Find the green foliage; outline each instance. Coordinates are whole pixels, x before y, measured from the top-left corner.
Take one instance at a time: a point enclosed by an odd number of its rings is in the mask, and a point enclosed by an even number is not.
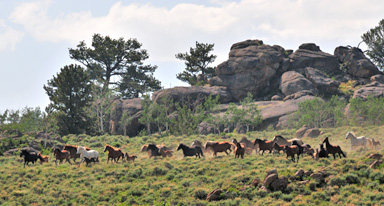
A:
[[[324,101],[318,98],[314,98],[313,100],[309,100],[305,101],[299,103],[299,109],[296,113],[294,117],[295,120],[291,120],[291,124],[293,122],[296,124],[295,127],[301,127],[302,125],[306,125],[310,127],[316,127],[320,128],[329,127],[335,127],[343,125],[345,119],[344,114],[344,109],[346,105],[346,101],[336,96],[332,96],[332,98],[328,101]]]
[[[363,42],[368,46],[368,50],[366,52],[366,53],[375,64],[382,70],[384,69],[384,19],[382,19],[379,23],[379,25],[371,29],[362,35]]]
[[[197,76],[200,72],[204,79],[203,81],[204,83],[209,79],[216,75],[213,67],[208,67],[209,64],[215,61],[217,55],[209,54],[213,50],[214,44],[207,44],[196,42],[196,47],[190,49],[189,53],[180,53],[176,54],[176,58],[184,61],[186,66],[185,70],[181,73],[177,74],[177,78],[182,81],[186,82],[191,85],[202,84],[198,81]]]
[[[47,85],[43,86],[51,102],[51,106],[58,112],[57,120],[59,125],[59,132],[61,135],[70,134],[77,134],[89,132],[90,126],[88,118],[85,109],[89,106],[91,99],[90,92],[91,94],[91,85],[89,81],[89,77],[81,67],[77,65],[70,65],[62,68],[57,76],[48,81]]]
[[[118,90],[121,94],[122,97],[132,98],[136,98],[148,92],[157,90],[161,88],[160,81],[154,78],[153,74],[158,66],[144,65],[144,62],[149,56],[146,50],[141,48],[142,45],[135,39],[124,40],[123,38],[113,39],[108,36],[103,37],[99,34],[94,34],[92,38],[92,47],[88,47],[83,40],[78,44],[76,49],[69,49],[70,58],[78,61],[86,66],[91,79],[102,84],[104,92],[108,89],[110,84],[118,85]],[[114,76],[118,77],[118,82],[112,82]]]
[[[359,98],[355,98],[350,100],[350,117],[349,119],[352,124],[357,125],[380,125],[384,124],[384,113],[380,112],[377,111],[381,111],[384,106],[384,98],[377,98],[370,96],[365,100],[363,100]]]

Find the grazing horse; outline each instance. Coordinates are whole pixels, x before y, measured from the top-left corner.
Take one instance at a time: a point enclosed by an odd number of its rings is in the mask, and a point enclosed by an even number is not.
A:
[[[352,132],[348,132],[346,135],[345,139],[350,139],[351,147],[350,149],[352,150],[356,147],[362,147],[367,148],[367,143],[369,144],[373,143],[372,142],[368,140],[369,139],[364,136],[356,137],[354,133]],[[371,145],[370,145],[371,147],[373,146]]]
[[[70,158],[73,158],[73,160],[76,164],[76,159],[79,158],[80,158],[80,154],[77,154],[77,146],[73,145],[66,144],[63,148],[63,150],[65,150],[69,151],[70,155]],[[85,148],[87,151],[92,150],[90,148],[86,147]]]
[[[28,152],[27,150],[23,149],[22,148],[20,155],[20,157],[24,156],[24,169],[26,164],[28,165],[29,162],[32,162],[33,164],[37,161],[38,157],[38,155],[34,152]]]
[[[273,144],[274,153],[276,154],[276,153],[280,154],[280,151],[284,151],[285,149],[285,145],[278,145],[275,141]]]
[[[295,161],[295,155],[297,155],[297,162],[299,161],[299,157],[300,153],[299,147],[296,145],[291,146],[285,145],[285,151],[287,156],[286,157],[288,160],[288,157],[291,157],[291,159],[294,163]]]
[[[108,151],[109,152],[108,154],[107,165],[109,161],[109,159],[113,159],[111,160],[116,162],[114,163],[117,163],[121,156],[123,160],[124,158],[124,154],[121,149],[117,148],[114,148],[113,146],[106,144],[104,150],[104,152]]]
[[[258,144],[259,146],[259,154],[261,150],[262,151],[262,155],[261,153],[262,156],[265,150],[269,150],[269,153],[273,153],[272,152],[274,141],[263,140],[259,139],[255,139],[254,143],[255,145]]]
[[[341,147],[337,145],[335,146],[331,145],[329,142],[328,137],[326,137],[323,142],[324,145],[324,142],[326,146],[326,150],[327,150],[329,154],[333,154],[334,159],[336,158],[336,154],[339,154],[339,158],[340,156],[340,159],[342,154],[345,158],[346,156],[341,149]]]
[[[54,153],[53,151],[55,158],[55,163],[57,167],[57,160],[59,160],[61,164],[64,159],[70,164],[71,164],[70,159],[70,153],[66,150],[60,150],[60,149],[56,147],[55,149],[54,147]]]
[[[239,142],[243,144],[244,144],[246,151],[246,152],[248,155],[252,154],[252,152],[254,149],[256,153],[258,153],[258,149],[259,149],[258,145],[255,145],[254,142],[253,142],[249,140],[245,137],[243,137]]]
[[[320,151],[318,153],[318,158],[329,158],[329,156],[328,151],[324,148],[324,144],[322,144],[324,143],[320,144]]]
[[[41,155],[40,151],[38,154],[38,158],[40,159],[40,164],[43,164],[44,162],[48,162],[49,157],[47,156],[45,156]]]
[[[202,155],[204,157],[203,153],[201,148],[197,146],[191,148],[181,143],[180,143],[178,147],[177,146],[177,151],[179,151],[181,149],[183,152],[184,157],[191,156],[195,156],[201,158]]]
[[[79,168],[80,166],[80,164],[85,161],[84,158],[89,158],[87,159],[95,158],[97,162],[98,161],[99,155],[99,153],[95,150],[91,150],[87,151],[85,147],[81,146],[78,146],[77,150],[77,154],[80,154]]]
[[[235,154],[235,158],[240,158],[240,155],[242,159],[244,158],[245,148],[241,145],[242,144],[238,142],[236,143]]]
[[[280,135],[276,135],[272,141],[278,143],[280,145],[286,145],[291,146],[293,141],[297,141],[297,143],[301,145],[303,144],[302,140],[298,139],[292,139],[288,140],[283,137]]]
[[[372,139],[372,147],[375,149],[380,149],[381,146],[380,141],[377,140],[377,141],[374,139]]]
[[[171,150],[165,150],[162,148],[159,149],[159,153],[160,153],[162,157],[172,157],[173,155],[173,151]]]
[[[234,145],[226,141],[222,142],[217,142],[207,141],[204,147],[207,151],[208,148],[210,148],[212,149],[214,153],[213,156],[217,156],[217,153],[220,152],[224,152],[228,155],[229,153],[227,151],[228,149],[232,153],[231,146]]]
[[[137,157],[136,155],[130,155],[126,152],[124,156],[125,156],[126,159],[129,163],[130,161],[134,162]]]

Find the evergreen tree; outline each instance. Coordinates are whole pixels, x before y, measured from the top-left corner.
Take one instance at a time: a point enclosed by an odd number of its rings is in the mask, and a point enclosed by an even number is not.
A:
[[[371,59],[379,68],[379,69],[383,71],[384,69],[384,19],[382,19],[379,23],[379,25],[374,28],[370,29],[369,31],[362,35],[362,38],[365,43],[368,47],[368,51],[366,52],[367,54]]]
[[[58,113],[57,119],[59,127],[59,134],[63,135],[70,134],[80,134],[89,131],[90,127],[89,120],[84,109],[89,106],[91,99],[91,84],[89,80],[89,77],[82,67],[75,65],[70,65],[62,68],[57,76],[48,81],[47,85],[43,86],[51,102],[51,105]]]

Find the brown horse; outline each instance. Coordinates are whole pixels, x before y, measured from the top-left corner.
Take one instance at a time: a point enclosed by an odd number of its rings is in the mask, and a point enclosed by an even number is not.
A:
[[[227,151],[228,149],[232,153],[231,146],[234,145],[226,141],[222,142],[217,142],[207,141],[204,147],[207,151],[208,148],[210,148],[212,149],[214,153],[213,156],[217,156],[217,153],[220,152],[224,152],[228,155],[229,153]]]
[[[38,158],[40,159],[40,164],[43,164],[44,162],[48,162],[49,157],[47,156],[45,156],[41,155],[40,151],[38,154]]]
[[[171,150],[164,150],[164,148],[160,148],[159,150],[159,154],[160,153],[162,157],[172,157],[173,155],[173,151]]]
[[[299,147],[297,145],[291,146],[285,145],[285,151],[287,156],[286,157],[288,160],[288,157],[291,157],[291,159],[294,163],[295,161],[295,155],[297,155],[297,162],[299,161],[299,157],[300,153]]]
[[[151,152],[153,150],[149,149],[148,151],[148,146],[150,145],[143,145],[141,148],[141,152],[147,152],[149,157],[152,157]],[[173,151],[172,150],[164,145],[154,145],[159,149],[163,149],[164,151],[169,150]],[[154,147],[152,146],[151,146],[152,148]]]
[[[232,141],[233,144],[233,148],[236,149],[237,147],[238,142],[239,144],[240,144],[242,148],[244,148],[245,153],[250,154],[248,153],[252,151],[248,151],[245,144],[241,143],[237,141],[238,140],[234,138]],[[235,150],[234,153],[236,154]]]
[[[276,142],[273,144],[274,154],[278,153],[276,154],[280,154],[280,151],[284,151],[285,149],[285,145],[278,145]]]
[[[243,137],[239,142],[243,144],[244,144],[246,151],[245,151],[248,155],[252,154],[252,152],[254,149],[257,155],[258,149],[259,151],[259,146],[254,144],[254,141],[251,141],[249,140],[245,137]]]
[[[235,158],[240,158],[240,155],[242,159],[244,158],[245,148],[238,142],[236,143],[235,154]]]
[[[137,157],[136,155],[129,155],[126,151],[125,155],[126,159],[129,163],[131,160],[134,164],[134,162]]]
[[[109,152],[108,154],[107,165],[109,161],[109,159],[112,159],[113,162],[114,160],[116,164],[120,158],[120,157],[124,158],[124,154],[121,149],[117,148],[114,148],[113,146],[106,144],[105,147],[104,152],[108,151]]]
[[[323,142],[324,145],[324,142],[326,146],[326,150],[327,150],[329,154],[333,154],[334,159],[336,158],[336,154],[339,154],[339,158],[340,156],[340,159],[342,154],[345,158],[346,156],[341,149],[341,147],[337,145],[335,146],[331,145],[329,142],[328,137],[326,137]]]
[[[64,159],[70,164],[71,164],[70,159],[70,153],[66,150],[60,150],[60,149],[56,147],[56,148],[52,149],[54,150],[55,161],[56,167],[57,165],[57,160],[59,160],[61,164]]]
[[[80,158],[80,154],[77,154],[77,146],[73,145],[66,144],[63,148],[63,150],[65,150],[69,151],[70,155],[70,158],[73,158],[73,160],[76,164],[76,159],[79,158]],[[92,149],[91,148],[86,147],[84,148],[88,151]]]
[[[272,152],[274,141],[263,140],[259,139],[255,139],[254,144],[254,145],[258,144],[259,146],[259,154],[261,150],[262,151],[262,155],[261,153],[262,156],[265,150],[269,150],[269,153],[273,153]]]
[[[373,149],[380,149],[381,147],[381,145],[380,141],[377,140],[376,142],[376,140],[372,138],[372,145]]]

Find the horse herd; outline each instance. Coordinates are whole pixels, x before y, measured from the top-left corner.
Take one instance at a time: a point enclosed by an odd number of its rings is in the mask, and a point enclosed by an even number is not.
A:
[[[182,143],[177,146],[177,151],[182,150],[184,157],[193,156],[201,158],[206,152],[213,153],[213,156],[217,156],[217,153],[223,152],[229,155],[233,151],[236,158],[244,158],[244,154],[251,155],[254,149],[256,154],[263,155],[266,150],[271,154],[280,154],[281,151],[286,154],[286,158],[298,162],[301,154],[302,158],[306,154],[317,160],[320,158],[328,158],[331,154],[336,160],[336,153],[340,157],[346,157],[345,153],[341,150],[340,146],[330,144],[327,136],[322,142],[319,149],[312,148],[309,144],[305,144],[301,139],[287,139],[280,135],[276,135],[272,140],[262,140],[257,138],[251,141],[244,137],[238,142],[235,138],[231,142],[225,141],[221,142],[215,141],[207,141],[204,146],[201,141],[195,140],[190,147]],[[71,165],[71,158],[76,164],[76,159],[79,158],[79,166],[85,161],[87,166],[91,163],[99,162],[99,154],[97,151],[87,147],[71,145],[66,145],[61,149],[58,147],[53,147],[52,149],[55,159],[55,165],[59,160],[61,164],[65,160]],[[174,152],[172,149],[164,145],[148,144],[141,147],[141,152],[147,152],[149,157],[172,157]],[[134,162],[137,156],[122,152],[122,150],[107,144],[104,148],[104,152],[108,151],[107,164],[110,161],[117,163],[121,157],[122,161]],[[348,132],[345,139],[350,139],[351,143],[351,150],[357,147],[362,147],[367,148],[367,144],[371,148],[377,149],[381,146],[379,141],[363,137],[356,137],[352,132]],[[44,156],[39,153],[22,149],[19,157],[24,156],[24,167],[30,162],[34,163],[39,159],[41,164],[48,161],[49,156]]]

